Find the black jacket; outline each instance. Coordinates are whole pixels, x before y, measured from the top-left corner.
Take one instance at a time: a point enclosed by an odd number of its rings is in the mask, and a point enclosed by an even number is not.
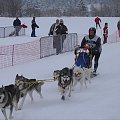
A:
[[[50,28],[48,35],[53,35],[53,33],[56,23],[55,24],[54,22]]]
[[[118,30],[120,29],[120,19],[117,24]]]
[[[21,21],[19,19],[15,19],[17,20],[14,20],[13,24],[14,28],[16,26],[20,26],[21,25]]]
[[[35,20],[32,20],[32,26],[31,24],[32,29],[35,29],[37,27],[38,28],[40,27],[36,24]]]
[[[63,34],[67,34],[68,29],[67,28],[64,24],[59,24],[56,28],[56,32],[57,36],[58,34],[62,35]]]

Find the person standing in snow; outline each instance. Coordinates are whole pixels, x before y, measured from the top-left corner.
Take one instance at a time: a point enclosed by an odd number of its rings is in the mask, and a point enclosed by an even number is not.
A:
[[[105,25],[103,29],[103,38],[104,36],[103,44],[107,43],[108,33],[108,23],[105,23]]]
[[[21,22],[17,16],[16,18],[13,22],[13,25],[15,29],[15,36],[19,36],[19,32],[21,28]]]
[[[101,38],[100,37],[96,35],[96,28],[92,27],[89,29],[89,34],[84,37],[81,43],[81,48],[85,48],[84,47],[86,44],[89,45],[89,48],[88,48],[90,56],[90,60],[91,64],[90,62],[90,67],[92,67],[92,61],[94,57],[94,71],[93,72],[95,75],[98,67],[98,62],[102,51]]]
[[[56,22],[51,25],[48,35],[50,36],[51,35],[56,35],[56,31],[54,30],[56,30],[56,26],[60,25],[59,24],[59,19],[56,19]]]
[[[36,37],[35,31],[36,27],[38,28],[40,27],[36,24],[35,17],[34,16],[32,20],[31,24],[32,22],[31,28],[32,26],[32,30],[31,37]]]
[[[100,30],[101,28],[100,24],[101,20],[98,16],[95,18],[96,28],[97,29],[99,25]]]
[[[120,19],[117,24],[118,32],[120,38]]]
[[[58,26],[57,26],[55,31],[57,35],[57,39],[56,44],[57,42],[56,53],[57,51],[56,55],[57,54],[61,53],[63,49],[63,45],[64,41],[66,38],[66,34],[68,34],[68,29],[66,25],[64,25],[64,23],[63,19],[60,19],[60,22]]]
[[[59,19],[56,19],[56,22],[51,25],[48,35],[51,36],[49,35],[53,35],[53,48],[56,48],[57,44],[56,41],[57,43],[57,39],[56,28],[59,24]]]

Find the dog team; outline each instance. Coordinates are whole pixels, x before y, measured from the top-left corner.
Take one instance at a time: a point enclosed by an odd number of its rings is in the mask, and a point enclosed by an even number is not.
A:
[[[91,77],[93,77],[97,75],[96,73],[98,66],[98,61],[102,50],[101,43],[101,39],[96,34],[96,29],[92,27],[92,28],[89,29],[89,35],[85,36],[82,41],[81,44],[81,46],[77,46],[74,52],[75,56],[75,63],[73,67],[71,68],[66,67],[61,70],[55,70],[53,73],[53,79],[54,81],[58,81],[58,88],[60,92],[62,101],[63,100],[65,100],[67,96],[70,97],[71,97],[71,93],[74,89],[77,84],[79,83],[81,87],[79,88],[82,89],[84,85],[86,88],[87,86],[87,80],[90,84],[91,82]],[[9,120],[13,118],[12,114],[14,107],[16,111],[17,110],[21,110],[23,106],[27,94],[29,94],[32,102],[33,100],[32,92],[33,93],[34,89],[42,98],[41,87],[44,83],[44,80],[29,79],[24,77],[23,75],[19,75],[17,74],[15,78],[15,84],[11,84],[7,86],[2,86],[0,89],[0,107],[3,114],[5,118],[5,120]],[[7,107],[11,108],[10,109],[10,113],[9,118],[7,117],[6,110]],[[94,70],[92,70],[92,60],[94,57]],[[20,105],[18,105],[20,99],[22,99]]]
[[[3,114],[5,118],[5,120],[9,120],[13,118],[12,114],[14,107],[16,111],[22,109],[25,99],[27,95],[27,93],[30,97],[32,102],[33,100],[33,96],[32,94],[34,90],[41,96],[39,97],[43,97],[41,91],[41,87],[44,83],[44,80],[29,79],[24,77],[23,75],[19,75],[17,74],[15,78],[15,84],[11,84],[7,86],[2,86],[0,89],[0,107]],[[58,81],[58,85],[60,92],[62,96],[61,99],[64,100],[65,100],[66,95],[68,94],[69,98],[71,96],[71,92],[74,88],[77,83],[79,82],[82,88],[84,84],[87,88],[86,80],[88,80],[91,84],[89,70],[84,70],[79,68],[81,67],[75,67],[72,69],[66,67],[61,70],[55,70],[53,73],[53,80],[56,81],[56,80]],[[7,118],[6,109],[8,106],[10,109],[9,119]],[[21,102],[19,106],[18,105],[20,98],[21,100]]]

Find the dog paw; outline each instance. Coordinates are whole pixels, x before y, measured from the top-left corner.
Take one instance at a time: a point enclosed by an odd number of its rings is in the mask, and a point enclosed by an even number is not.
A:
[[[61,99],[64,100],[65,100],[65,96],[62,96]]]

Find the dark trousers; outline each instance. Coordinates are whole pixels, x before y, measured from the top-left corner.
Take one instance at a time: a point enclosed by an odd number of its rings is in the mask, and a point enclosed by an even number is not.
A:
[[[19,36],[19,32],[21,28],[21,26],[15,26],[15,36]]]
[[[66,39],[66,35],[55,35],[57,36],[53,36],[53,48],[56,48],[56,54],[58,54],[62,52],[63,48],[63,44],[65,39]]]
[[[61,52],[62,48],[61,44],[62,46],[61,39],[61,35],[57,35],[56,44],[56,54],[62,53]]]
[[[99,58],[100,58],[101,53],[97,52],[98,53],[93,53],[92,55],[92,59],[94,59],[94,70],[97,71]]]
[[[32,28],[31,38],[32,37],[36,37],[35,32],[35,28]]]
[[[100,30],[101,28],[100,23],[96,23],[96,30],[99,25]]]
[[[107,39],[106,35],[103,35],[104,38],[103,43],[103,44],[107,43]]]
[[[120,29],[118,29],[118,34],[120,39]]]

